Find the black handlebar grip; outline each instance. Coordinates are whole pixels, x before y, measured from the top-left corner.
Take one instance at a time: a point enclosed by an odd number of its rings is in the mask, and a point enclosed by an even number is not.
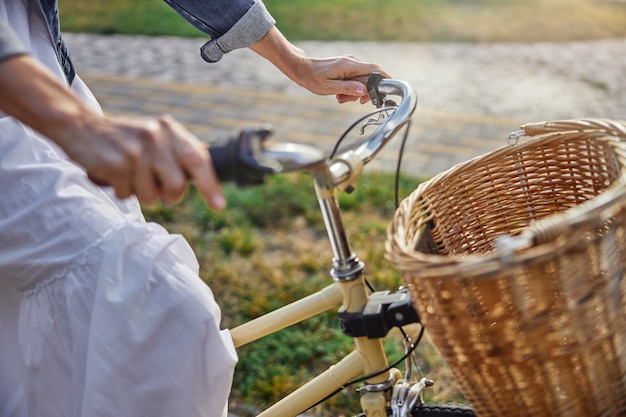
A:
[[[241,131],[237,137],[232,138],[221,144],[209,146],[209,151],[215,172],[220,182],[225,183],[233,183],[239,187],[243,187],[263,184],[265,175],[276,172],[275,167],[266,165],[269,163],[263,160],[261,152],[262,147],[261,145],[271,132],[267,129],[246,129]]]
[[[218,179],[221,183],[232,182],[236,182],[236,174],[235,170],[236,162],[236,145],[235,140],[231,139],[225,143],[209,147],[209,152],[212,162],[214,170]]]

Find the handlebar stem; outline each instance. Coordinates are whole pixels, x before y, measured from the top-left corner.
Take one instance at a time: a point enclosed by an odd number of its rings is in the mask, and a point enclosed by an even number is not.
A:
[[[362,262],[358,260],[351,250],[343,224],[339,206],[335,193],[337,189],[346,190],[360,174],[364,165],[373,159],[376,155],[397,132],[407,123],[414,111],[417,103],[416,92],[405,82],[396,80],[380,79],[377,84],[378,91],[382,93],[401,96],[403,100],[389,119],[373,133],[371,137],[355,149],[349,150],[332,159],[309,165],[310,170],[314,177],[317,197],[334,257],[331,274],[336,281],[347,281],[359,278],[364,267]]]
[[[357,279],[361,276],[364,265],[354,254],[351,250],[343,223],[339,206],[335,192],[336,187],[332,175],[328,169],[318,172],[314,177],[314,183],[318,201],[333,254],[333,266],[331,271],[331,275],[335,281],[349,281]]]

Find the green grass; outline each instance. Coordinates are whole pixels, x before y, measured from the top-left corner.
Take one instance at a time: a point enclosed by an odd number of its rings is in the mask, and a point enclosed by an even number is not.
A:
[[[359,0],[289,0],[268,0],[264,3],[278,21],[277,25],[291,40],[367,40],[491,42],[496,41],[559,41],[621,37],[626,36],[626,2],[611,0],[389,0],[382,2]],[[78,1],[60,0],[63,30],[80,32],[191,36],[204,36],[160,0],[110,0],[105,2],[98,0],[84,0]]]

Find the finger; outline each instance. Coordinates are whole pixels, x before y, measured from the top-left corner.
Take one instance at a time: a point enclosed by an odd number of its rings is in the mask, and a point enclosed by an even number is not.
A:
[[[180,202],[186,193],[188,180],[185,172],[176,159],[172,154],[168,153],[159,158],[154,168],[153,174],[154,182],[158,187],[158,194],[163,201],[168,204],[174,204]]]
[[[124,199],[130,197],[133,193],[133,188],[130,179],[130,174],[131,170],[130,165],[125,159],[121,159],[114,162],[111,162],[105,165],[105,171],[98,172],[97,170],[88,173],[88,177],[97,184],[100,185],[104,184],[112,187],[117,198]]]
[[[221,210],[227,205],[210,159],[208,149],[201,145],[200,141],[180,124],[176,123],[170,123],[170,127],[175,133],[178,139],[174,143],[175,154],[182,169],[188,178],[194,181],[197,189],[204,198],[210,208],[217,210]]]
[[[359,100],[362,102],[363,98],[362,96],[353,96],[342,94],[338,94],[337,93],[336,98],[339,104],[347,103],[349,102],[353,102]],[[365,102],[369,101],[369,96],[365,96]]]
[[[163,129],[163,124],[156,120],[141,121],[137,120],[126,120],[126,127],[129,131],[129,139],[134,137],[136,141],[126,140],[124,151],[126,172],[125,179],[130,185],[131,193],[135,195],[141,203],[148,204],[155,202],[163,193],[162,185],[168,178],[162,175],[162,171],[175,169],[175,162],[167,164],[167,154],[171,152],[171,147],[168,141],[167,131]],[[164,200],[170,200],[167,196]]]
[[[200,147],[180,155],[180,159],[189,175],[194,181],[197,188],[209,206],[214,210],[221,210],[227,205],[219,182],[217,178],[211,161],[209,156],[208,149]]]
[[[188,180],[186,170],[179,160],[177,153],[177,142],[186,140],[188,133],[178,122],[168,116],[159,118],[159,138],[153,142],[155,145],[151,169],[153,176],[153,182],[158,188],[158,193],[162,200],[170,205],[181,201],[185,194],[187,188]]]
[[[355,77],[352,77],[351,80],[360,82],[362,84],[365,86],[367,86],[368,81],[370,77],[369,73],[368,75],[363,75]]]
[[[388,79],[392,77],[378,65],[373,63],[369,63],[363,62],[357,59],[349,58],[341,65],[344,79],[355,79],[367,84],[367,80],[370,74],[374,72],[379,73]]]
[[[90,172],[88,172],[87,175],[90,181],[99,186],[109,186],[110,184],[107,180],[100,178],[97,175]]]
[[[344,81],[339,80],[337,81],[333,81],[329,84],[331,89],[336,92],[336,96],[340,96],[344,98],[352,97],[353,99],[349,101],[354,101],[363,96],[368,94],[367,93],[366,85],[359,81],[352,80],[348,80]]]
[[[359,97],[348,96],[342,95],[337,95],[336,98],[338,103],[341,104],[352,102],[359,101],[360,104],[366,104],[370,102],[371,100],[369,96],[367,95]]]
[[[377,72],[384,76],[386,78],[393,78],[390,74],[380,68],[381,67],[376,66],[377,69],[376,69],[371,72]]]
[[[135,194],[139,201],[145,204],[150,204],[156,201],[159,197],[158,186],[159,186],[158,181],[155,177],[152,168],[150,159],[147,152],[144,152],[137,160],[134,171],[129,179],[132,184],[133,193]]]

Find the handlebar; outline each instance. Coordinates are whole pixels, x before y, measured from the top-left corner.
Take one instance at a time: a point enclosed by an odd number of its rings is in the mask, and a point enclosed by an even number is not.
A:
[[[224,144],[211,146],[209,150],[218,179],[222,182],[231,182],[239,186],[248,186],[262,183],[265,175],[275,173],[299,171],[318,172],[324,170],[329,170],[335,185],[339,186],[348,182],[361,172],[362,167],[373,159],[410,119],[417,105],[417,95],[410,85],[403,81],[384,78],[378,74],[371,74],[368,83],[368,89],[371,101],[381,111],[379,121],[368,120],[365,124],[379,124],[375,131],[358,145],[331,158],[315,147],[292,143],[267,143],[271,130],[264,128],[243,130],[238,137],[231,139]],[[399,105],[384,98],[388,95],[397,96],[401,99]]]

